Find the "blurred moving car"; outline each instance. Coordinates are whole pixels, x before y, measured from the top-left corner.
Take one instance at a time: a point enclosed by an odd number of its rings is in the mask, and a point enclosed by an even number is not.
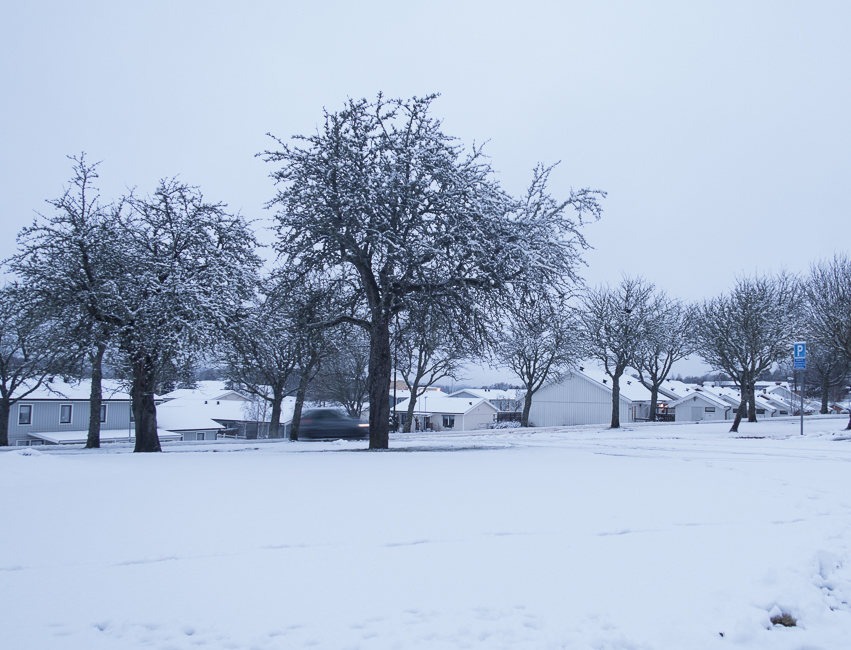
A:
[[[320,408],[305,411],[300,419],[299,432],[299,439],[366,439],[369,435],[368,424],[350,417],[334,409]]]

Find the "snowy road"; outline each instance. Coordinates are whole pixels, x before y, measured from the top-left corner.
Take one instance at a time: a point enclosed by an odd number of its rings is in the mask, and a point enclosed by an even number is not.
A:
[[[94,453],[70,449],[0,451],[3,533],[0,537],[0,647],[19,649],[243,648],[261,650],[300,648],[575,648],[630,649],[707,648],[842,648],[851,640],[851,440],[842,440],[845,419],[808,419],[803,437],[795,420],[744,423],[735,438],[724,424],[640,425],[613,432],[601,427],[398,436],[390,445],[409,453],[362,452],[366,443],[244,442],[172,444],[164,454],[135,455],[119,445]],[[771,627],[768,617],[783,611],[799,620],[795,628]]]

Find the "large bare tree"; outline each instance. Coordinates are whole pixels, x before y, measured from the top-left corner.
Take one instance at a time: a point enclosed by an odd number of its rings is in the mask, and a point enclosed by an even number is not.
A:
[[[640,381],[651,390],[651,399],[649,419],[655,422],[657,409],[659,388],[670,373],[673,364],[689,355],[693,351],[691,332],[693,319],[691,310],[680,301],[669,297],[662,291],[658,291],[651,300],[645,334],[639,343],[635,357],[634,366],[638,372]]]
[[[547,382],[556,381],[572,366],[582,359],[584,348],[580,325],[575,312],[560,296],[536,292],[526,292],[519,295],[508,309],[498,338],[497,349],[498,360],[509,368],[519,378],[524,389],[521,426],[529,427],[529,414],[535,393]]]
[[[812,265],[804,289],[807,300],[805,312],[806,331],[811,339],[827,350],[831,350],[851,364],[851,258],[845,253],[834,255],[833,259],[823,260]],[[851,415],[846,429],[851,430]]]
[[[756,422],[754,383],[771,367],[789,357],[793,343],[800,334],[798,312],[801,294],[799,281],[789,273],[738,278],[732,290],[718,297],[704,301],[696,308],[694,326],[692,330],[695,350],[713,369],[723,371],[729,375],[741,391],[741,401],[730,431],[737,432],[741,420],[747,412],[749,421]]]
[[[620,379],[628,367],[635,367],[640,349],[648,334],[648,324],[652,313],[654,285],[639,277],[625,276],[617,286],[602,285],[585,291],[579,313],[589,357],[600,363],[604,371],[612,380],[612,407],[611,428],[620,428]]]
[[[48,215],[39,215],[31,226],[23,229],[18,236],[19,253],[11,260],[11,268],[26,285],[31,297],[56,314],[55,326],[65,335],[64,348],[77,350],[89,366],[91,382],[89,422],[86,448],[100,447],[100,415],[102,399],[103,360],[117,327],[107,315],[118,299],[117,264],[123,244],[118,220],[114,218],[121,206],[101,204],[95,182],[98,177],[97,165],[86,162],[85,154],[70,158],[73,162],[71,181],[60,198],[48,201],[54,211]]]
[[[281,148],[261,154],[266,161],[281,165],[272,175],[279,189],[270,206],[277,208],[277,249],[285,262],[315,271],[353,278],[359,289],[349,297],[359,305],[357,317],[342,313],[337,319],[362,327],[369,337],[370,449],[389,447],[390,407],[388,396],[392,364],[390,327],[395,315],[408,309],[410,298],[427,295],[432,302],[454,311],[477,312],[480,322],[489,318],[490,310],[480,309],[484,296],[509,293],[514,283],[563,285],[574,282],[585,242],[578,230],[586,217],[597,219],[601,211],[598,200],[602,193],[588,189],[572,192],[564,202],[551,199],[546,188],[551,168],[537,167],[528,193],[522,200],[514,200],[497,185],[492,170],[480,147],[466,151],[442,130],[440,121],[428,115],[435,96],[391,101],[379,95],[376,101],[351,100],[341,112],[325,112],[323,125],[314,136],[297,136],[293,145],[277,140]]]

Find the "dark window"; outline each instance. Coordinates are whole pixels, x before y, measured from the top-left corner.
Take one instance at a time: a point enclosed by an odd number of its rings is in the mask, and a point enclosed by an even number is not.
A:
[[[70,424],[72,417],[72,405],[68,404],[60,405],[60,424]]]
[[[765,409],[756,409],[756,414],[763,414],[765,413]]]
[[[20,405],[19,410],[18,425],[27,425],[31,424],[32,406],[30,405]]]
[[[455,416],[453,415],[442,415],[443,423],[443,428],[454,428]]]
[[[705,412],[712,413],[716,412],[715,411],[715,407],[705,407]]]
[[[106,420],[107,406],[106,404],[102,404],[100,408],[100,422],[105,424]]]

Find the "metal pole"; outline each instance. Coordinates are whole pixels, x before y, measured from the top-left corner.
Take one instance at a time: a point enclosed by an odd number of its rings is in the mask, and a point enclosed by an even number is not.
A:
[[[801,379],[800,386],[801,404],[800,413],[800,435],[804,436],[803,435],[803,427],[804,405],[804,385],[805,377]],[[801,374],[805,375],[805,371]]]

